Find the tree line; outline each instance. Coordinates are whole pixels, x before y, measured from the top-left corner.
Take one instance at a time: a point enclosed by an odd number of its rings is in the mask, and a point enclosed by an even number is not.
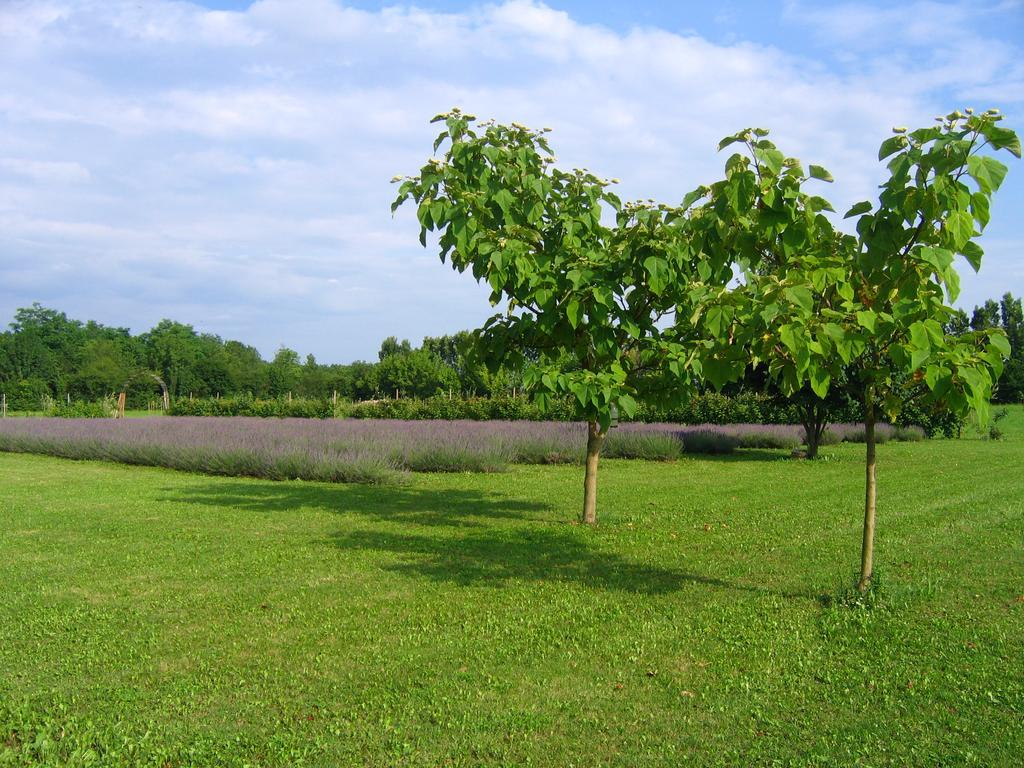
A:
[[[523,392],[522,370],[505,366],[492,373],[483,364],[474,362],[470,353],[471,335],[465,331],[437,337],[425,337],[419,347],[391,336],[382,341],[377,360],[337,364],[320,364],[311,353],[303,358],[296,350],[282,346],[271,360],[265,360],[254,346],[198,331],[191,325],[165,319],[148,331],[133,335],[128,328],[69,318],[64,312],[37,304],[17,309],[7,331],[0,333],[0,392],[6,393],[11,410],[38,410],[44,398],[93,401],[126,390],[131,407],[143,407],[159,395],[159,387],[149,373],[158,375],[174,399],[248,395],[259,398],[297,397],[319,399],[339,398],[356,401],[390,398],[419,398],[449,394],[455,397],[511,396]],[[1010,342],[1011,354],[993,397],[996,403],[1024,402],[1024,313],[1021,299],[1007,293],[999,300],[988,300],[969,313],[959,310],[946,327],[951,335],[1001,327]],[[751,370],[740,382],[726,386],[726,393],[761,392],[778,395],[771,382]]]
[[[144,333],[132,334],[129,329],[69,318],[64,312],[37,304],[16,310],[8,330],[0,334],[0,392],[5,393],[11,410],[38,410],[44,399],[94,401],[125,390],[131,407],[142,407],[161,393],[153,374],[164,382],[172,399],[249,395],[258,398],[340,398],[359,401],[390,397],[427,397],[442,393],[457,396],[487,396],[511,394],[521,389],[521,377],[515,370],[503,369],[491,374],[484,366],[471,364],[465,352],[468,332],[425,338],[419,348],[390,336],[382,342],[377,361],[357,361],[346,364],[320,364],[311,353],[302,358],[296,350],[283,346],[267,361],[254,346],[196,330],[192,325],[165,319]]]

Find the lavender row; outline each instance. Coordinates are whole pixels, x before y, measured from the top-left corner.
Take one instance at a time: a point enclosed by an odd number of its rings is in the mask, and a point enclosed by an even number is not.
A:
[[[339,420],[180,417],[119,420],[27,418],[0,421],[0,450],[158,466],[211,474],[325,481],[374,483],[399,482],[410,472],[499,471],[514,463],[573,463],[582,461],[587,432],[583,424],[566,422]],[[803,441],[803,429],[786,425],[723,425],[625,424],[611,431],[602,455],[613,458],[676,459],[681,452],[724,453],[740,448],[794,449]],[[836,438],[856,439],[857,425],[841,425],[835,429]]]

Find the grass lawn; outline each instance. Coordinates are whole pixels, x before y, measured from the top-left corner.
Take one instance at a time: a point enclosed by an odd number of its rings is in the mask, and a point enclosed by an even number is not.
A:
[[[596,529],[573,524],[581,502],[581,467],[519,467],[498,475],[419,475],[400,488],[268,482],[0,453],[0,765],[300,765],[337,766],[1020,765],[1024,740],[1024,407],[1000,424],[1008,439],[889,443],[879,448],[878,602],[871,608],[837,601],[854,579],[859,555],[864,446],[829,446],[822,461],[802,462],[768,451],[663,463],[603,461]]]

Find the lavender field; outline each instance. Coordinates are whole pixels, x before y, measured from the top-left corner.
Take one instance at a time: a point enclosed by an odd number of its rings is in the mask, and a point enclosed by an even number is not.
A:
[[[559,422],[340,420],[181,417],[128,420],[28,418],[0,420],[0,450],[163,467],[208,474],[341,482],[382,483],[400,482],[408,472],[499,472],[511,464],[573,463],[582,461],[586,439],[584,424]],[[603,453],[604,457],[673,460],[683,452],[726,453],[742,448],[793,449],[803,441],[803,429],[797,426],[624,424],[611,431]],[[839,425],[833,428],[833,441],[857,438],[857,425]],[[894,431],[886,425],[881,426],[883,439]]]

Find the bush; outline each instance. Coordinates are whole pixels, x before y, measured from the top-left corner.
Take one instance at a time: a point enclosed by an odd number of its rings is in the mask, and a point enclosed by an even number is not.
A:
[[[332,418],[335,414],[334,404],[329,400],[298,398],[290,400],[284,399],[262,400],[244,396],[217,399],[205,398],[190,400],[178,400],[172,403],[168,414],[174,416],[213,416],[220,417],[239,416],[285,418],[310,418],[323,419]]]
[[[842,442],[842,437],[838,432],[830,428],[826,428],[819,439],[819,446],[825,446],[836,445]]]
[[[404,469],[415,472],[447,473],[452,472],[476,472],[483,473],[504,471],[509,463],[507,455],[498,447],[488,450],[473,449],[463,446],[434,445],[407,451],[400,456],[396,456],[395,461]]]
[[[602,455],[612,458],[640,459],[662,461],[669,461],[678,458],[681,452],[681,447],[679,439],[671,434],[667,433],[612,430],[602,451]]]
[[[904,405],[896,420],[896,426],[919,426],[928,438],[940,435],[950,438],[959,436],[962,429],[966,422],[966,418],[917,401],[912,400]]]
[[[908,426],[897,426],[893,432],[893,439],[902,442],[916,442],[924,440],[926,436],[924,429],[917,425],[912,425]]]
[[[44,415],[48,417],[65,418],[113,418],[117,410],[116,402],[111,398],[92,402],[84,401],[77,401],[67,404],[45,398]]]
[[[739,434],[739,448],[779,449],[793,450],[802,444],[801,439],[794,434],[771,431],[752,431]]]
[[[740,440],[737,436],[715,430],[701,429],[702,430],[684,431],[681,436],[684,451],[688,453],[711,454],[725,454],[732,453],[740,444]]]
[[[851,425],[844,430],[841,434],[844,441],[852,443],[866,443],[866,429],[864,425]],[[875,425],[875,440],[876,444],[885,444],[893,437],[894,429],[891,425],[883,423],[879,423]]]

